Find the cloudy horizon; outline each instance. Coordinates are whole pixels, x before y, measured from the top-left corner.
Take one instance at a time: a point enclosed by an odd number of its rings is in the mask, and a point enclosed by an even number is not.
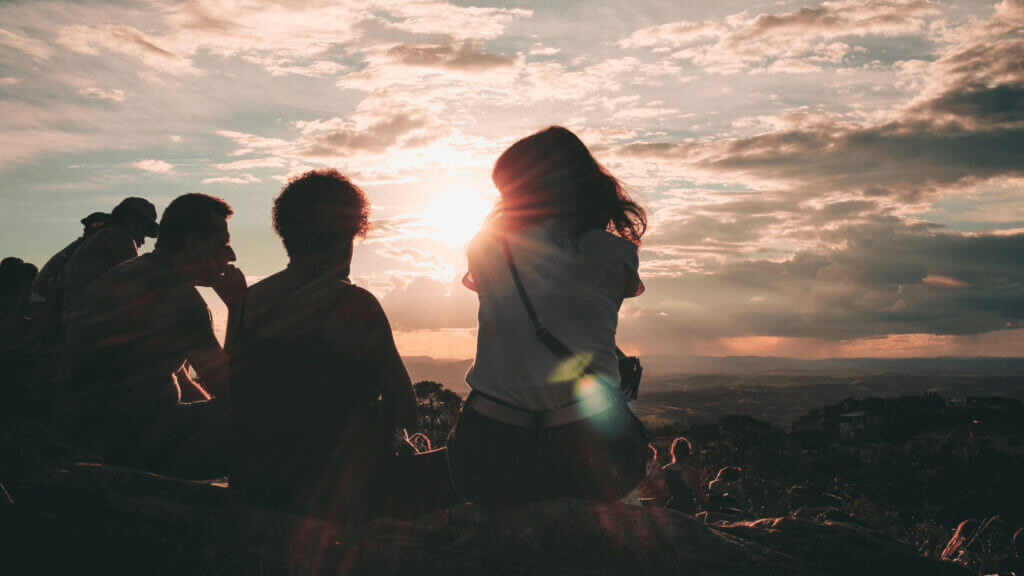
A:
[[[349,175],[371,198],[374,229],[356,249],[352,278],[380,298],[404,354],[469,359],[475,347],[476,297],[458,282],[465,270],[464,246],[497,196],[488,174],[500,151],[521,137],[553,123],[573,129],[648,211],[650,226],[639,254],[647,293],[623,305],[619,341],[628,350],[645,354],[789,356],[793,357],[1024,356],[1024,1],[843,0],[828,2],[504,2],[263,0],[0,3],[0,239],[4,253],[41,265],[80,232],[79,219],[131,195],[147,197],[161,210],[177,194],[200,191],[227,199],[237,212],[229,223],[240,266],[252,280],[275,273],[287,260],[270,227],[270,202],[288,178],[311,168],[334,167]]]

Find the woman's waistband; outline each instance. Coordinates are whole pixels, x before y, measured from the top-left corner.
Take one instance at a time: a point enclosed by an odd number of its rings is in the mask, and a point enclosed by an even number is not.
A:
[[[624,399],[615,397],[616,391],[610,391],[604,394],[596,394],[582,401],[548,411],[533,411],[516,407],[474,390],[470,394],[465,403],[465,408],[470,409],[485,417],[510,425],[527,428],[550,428],[565,425],[595,416],[624,403]]]

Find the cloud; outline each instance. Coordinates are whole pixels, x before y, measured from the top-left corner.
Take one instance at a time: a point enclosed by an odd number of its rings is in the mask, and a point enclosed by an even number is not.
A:
[[[736,43],[745,40],[776,40],[783,38],[811,35],[828,38],[847,36],[864,36],[873,35],[892,36],[920,30],[924,25],[922,16],[934,14],[938,11],[932,2],[925,0],[897,0],[885,1],[844,0],[833,2],[824,2],[818,7],[803,7],[796,11],[777,15],[763,14],[746,23],[730,41]]]
[[[317,77],[335,76],[348,71],[348,67],[324,56],[342,46],[347,51],[377,51],[379,46],[393,46],[395,35],[442,36],[452,40],[452,46],[465,46],[464,51],[441,60],[451,65],[472,65],[474,59],[468,47],[480,41],[500,36],[508,25],[531,15],[529,10],[460,6],[445,2],[408,2],[381,0],[357,3],[340,3],[328,0],[304,0],[299,2],[219,0],[190,0],[170,9],[167,20],[178,32],[167,41],[189,55],[205,50],[224,57],[237,56],[262,66],[273,75],[296,74]]]
[[[377,6],[388,11],[392,17],[385,21],[389,28],[415,34],[446,34],[461,38],[489,39],[499,37],[508,25],[518,20],[530,18],[534,12],[529,10],[468,6],[461,6],[446,2],[435,2],[427,1],[409,2],[392,0],[383,2],[376,2]]]
[[[663,178],[698,186],[673,189],[657,200],[641,256],[647,294],[627,306],[622,325],[623,339],[664,351],[666,342],[718,350],[734,341],[741,351],[751,338],[784,342],[788,354],[801,344],[837,353],[872,349],[867,339],[882,338],[948,343],[979,334],[1018,329],[1024,320],[1024,276],[1018,262],[1024,246],[1018,219],[1005,206],[1021,202],[1020,178],[1024,177],[1024,159],[1016,152],[1024,140],[1024,76],[1019,59],[1024,50],[1019,31],[1000,20],[1001,5],[991,21],[969,20],[960,30],[946,30],[934,60],[897,69],[912,77],[916,95],[907,102],[866,115],[806,108],[795,109],[740,126],[760,133],[675,140],[643,138],[613,144],[608,151],[614,165],[638,173],[654,162]],[[1015,229],[975,233],[958,232],[915,217],[941,199],[960,199],[948,218],[970,219],[971,206],[983,211],[988,195],[1006,218],[979,213],[980,222],[1005,221]],[[811,21],[819,27],[832,25],[822,14],[804,11],[788,20],[760,20],[763,35]],[[847,48],[840,46],[823,51],[823,60],[837,60]],[[898,20],[884,19],[871,25],[887,26]]]
[[[278,157],[261,157],[241,160],[225,163],[214,164],[214,168],[225,171],[238,170],[248,170],[256,168],[281,168],[289,165],[289,160]],[[223,131],[218,134],[225,136],[241,141],[247,140],[251,135],[235,132]],[[280,140],[278,145],[287,145],[284,141]],[[250,149],[241,149],[244,150],[252,150]]]
[[[361,37],[360,24],[372,18],[373,6],[315,0],[296,2],[282,2],[274,0],[191,0],[170,8],[166,18],[170,28],[177,32],[167,41],[185,53],[193,54],[205,51],[223,57],[237,56],[278,69],[285,62],[304,66],[306,60],[314,59],[334,46],[356,41]]]
[[[392,46],[386,50],[386,54],[394,63],[410,66],[417,66],[431,68],[466,70],[483,70],[491,68],[509,67],[514,65],[516,60],[512,57],[487,53],[480,44],[469,42],[458,45],[446,42],[435,43],[408,43]]]
[[[761,14],[751,18],[745,13],[735,14],[725,19],[725,23],[710,21],[699,22],[679,21],[638,30],[617,44],[625,48],[679,49],[672,55],[677,59],[688,60],[710,72],[729,74],[752,69],[766,72],[803,73],[819,71],[821,63],[840,64],[852,49],[847,43],[831,41],[840,38],[886,37],[910,34],[922,30],[926,23],[924,17],[937,14],[934,3],[924,0],[841,0],[780,14]]]
[[[78,90],[78,94],[87,98],[94,99],[102,99],[111,100],[117,102],[124,102],[126,98],[125,91],[119,89],[107,90],[96,87],[86,87]]]
[[[302,156],[329,158],[360,152],[381,153],[392,147],[412,142],[417,143],[425,143],[440,136],[437,131],[443,127],[434,125],[428,115],[408,110],[384,115],[365,115],[355,119],[332,118],[323,120],[305,121],[296,122],[295,126],[302,132],[304,142]]]
[[[236,176],[222,177],[214,177],[203,179],[201,184],[241,184],[258,183],[262,180],[248,173]]]
[[[530,48],[528,54],[532,56],[553,56],[560,53],[562,51],[561,49],[549,46],[544,46],[540,44],[537,44]]]
[[[445,38],[430,42],[409,42],[371,45],[362,50],[367,65],[360,70],[346,74],[338,80],[338,87],[345,89],[355,89],[371,92],[389,89],[396,86],[411,87],[421,91],[428,86],[432,88],[451,85],[455,83],[466,84],[464,91],[470,94],[473,87],[512,79],[522,58],[489,52],[479,41]]]
[[[1009,127],[980,131],[938,127],[928,122],[895,122],[863,128],[829,119],[816,127],[784,130],[726,142],[702,144],[679,144],[663,149],[640,145],[626,146],[619,150],[622,155],[681,161],[688,164],[696,176],[766,187],[781,186],[793,189],[855,192],[867,196],[897,196],[912,201],[946,188],[997,177],[1024,174],[1024,162],[1015,151],[1016,145],[1024,139],[1024,128]]]
[[[288,58],[274,57],[257,57],[253,56],[246,59],[260,65],[273,76],[299,75],[317,78],[327,78],[337,76],[349,68],[334,61],[324,60],[317,60],[304,64],[299,64]]]
[[[410,246],[397,246],[395,240],[405,234],[412,233],[408,230],[399,231],[399,234],[389,234],[385,231],[387,226],[378,226],[382,221],[374,221],[373,226],[374,237],[387,238],[386,243],[374,243],[373,248],[376,253],[386,258],[406,264],[420,272],[426,273],[432,278],[450,278],[455,271],[452,266],[431,252]]]
[[[130,26],[118,24],[108,25],[75,25],[66,27],[60,30],[58,39],[59,43],[71,50],[96,56],[103,51],[120,54],[136,58],[147,67],[171,74],[196,74],[198,70],[190,59],[158,45],[159,40],[150,37],[146,34]]]
[[[343,167],[353,176],[362,176],[364,180],[377,179],[380,175],[405,166],[414,167],[423,160],[413,157],[400,158],[386,156],[390,152],[401,151],[407,153],[429,147],[452,133],[451,129],[439,120],[433,109],[381,93],[364,98],[353,114],[346,118],[337,117],[295,121],[288,126],[295,134],[293,139],[270,138],[234,131],[218,131],[219,135],[233,139],[239,147],[235,153],[239,155],[255,152],[271,153],[273,155],[214,165],[220,170],[247,170],[259,167],[289,167],[294,172],[298,164],[313,162]],[[376,176],[369,176],[370,172],[377,172]]]
[[[694,41],[709,38],[717,38],[727,33],[728,27],[718,22],[708,21],[702,22],[678,21],[642,29],[635,32],[625,39],[621,40],[616,44],[625,48],[645,48],[662,45],[678,47],[689,44]]]
[[[19,35],[4,29],[0,29],[0,45],[8,46],[16,49],[37,59],[44,60],[49,60],[51,56],[51,48],[47,43],[31,38]]]
[[[131,164],[136,168],[148,172],[170,175],[174,172],[174,166],[164,161],[152,159],[145,159]]]
[[[464,288],[460,282],[443,283],[432,278],[420,276],[413,279],[387,293],[381,300],[382,307],[386,310],[394,328],[401,331],[409,330],[463,328],[472,328],[476,326],[477,299],[474,293]]]
[[[647,292],[629,322],[631,336],[649,341],[680,336],[733,337],[746,335],[843,340],[891,334],[973,334],[1021,327],[1024,320],[1024,274],[1015,263],[1024,249],[1024,235],[964,235],[911,226],[865,225],[844,228],[836,233],[846,241],[846,247],[825,251],[802,251],[783,261],[734,261],[715,271],[647,279]],[[657,334],[640,334],[640,325]],[[686,294],[685,300],[676,299],[678,294]]]
[[[1014,177],[1024,174],[1024,159],[1016,151],[1024,138],[1024,78],[1019,55],[1024,52],[1024,38],[996,37],[949,46],[923,73],[927,78],[919,95],[904,106],[876,115],[877,121],[850,120],[842,114],[797,109],[764,120],[771,130],[747,137],[707,142],[638,142],[621,146],[615,153],[627,158],[678,162],[678,170],[696,178],[739,183],[760,188],[780,188],[825,194],[847,192],[869,197],[896,197],[912,202],[998,177]]]

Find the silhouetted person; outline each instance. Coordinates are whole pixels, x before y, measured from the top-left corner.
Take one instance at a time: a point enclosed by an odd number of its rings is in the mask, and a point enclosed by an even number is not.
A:
[[[671,448],[672,462],[665,466],[665,482],[668,493],[668,499],[666,507],[691,515],[696,514],[698,502],[705,503],[706,499],[704,493],[705,480],[702,472],[690,464],[690,459],[692,455],[692,446],[686,437],[678,437],[673,442]]]
[[[741,484],[742,469],[730,466],[720,469],[716,477],[708,486],[708,502],[707,506],[709,520],[736,520],[741,516],[746,502],[744,491]]]
[[[22,315],[26,314],[32,284],[37,275],[37,269],[35,265],[27,263],[16,257],[6,257],[0,263],[0,304],[6,309],[18,312]]]
[[[37,268],[32,263],[27,263],[16,257],[8,257],[0,261],[0,341],[5,349],[9,347],[18,345],[27,336],[28,320],[27,316],[29,296],[32,284],[37,274]]]
[[[551,127],[516,142],[496,160],[492,176],[501,198],[488,226],[471,241],[467,251],[468,273],[462,282],[479,296],[479,328],[475,361],[466,378],[472,390],[448,443],[453,483],[466,499],[489,506],[505,506],[563,496],[612,501],[626,496],[644,478],[647,437],[642,424],[630,410],[621,391],[615,340],[619,308],[624,298],[638,296],[644,288],[638,274],[638,246],[646,225],[643,209],[631,201],[623,185],[596,161],[579,138],[563,127]],[[540,339],[512,274],[512,259],[541,325],[556,337],[575,359],[565,359]]]
[[[237,453],[231,473],[231,488],[244,493],[253,503],[343,522],[361,522],[381,512],[399,482],[404,490],[415,490],[423,479],[415,477],[397,478],[390,465],[396,455],[391,443],[395,429],[415,427],[417,406],[411,381],[395,346],[390,325],[375,296],[348,281],[354,240],[367,234],[369,205],[363,191],[335,170],[317,170],[292,180],[273,203],[273,224],[290,258],[287,268],[249,287],[238,316],[231,320],[237,326],[231,350],[234,413],[237,433]]]
[[[71,258],[87,237],[100,230],[107,225],[111,215],[101,212],[93,212],[80,221],[84,227],[83,235],[69,244],[49,259],[40,271],[33,285],[30,300],[32,324],[36,333],[52,338],[62,336],[61,317],[63,306],[63,276],[65,267]]]
[[[667,496],[664,471],[658,460],[658,452],[654,444],[648,444],[646,466],[646,473],[635,491],[639,499],[637,503],[645,506],[660,507],[664,506]],[[626,503],[630,502],[627,496]]]
[[[244,275],[229,263],[235,260],[226,221],[233,211],[223,200],[200,194],[188,194],[175,199],[164,211],[160,235],[154,251],[119,265],[99,279],[84,296],[68,327],[66,349],[71,379],[60,388],[56,404],[56,425],[68,438],[107,456],[109,461],[185,477],[216,477],[226,474],[230,442],[230,403],[221,397],[207,402],[182,403],[180,386],[193,384],[176,380],[173,375],[187,360],[195,368],[204,386],[218,398],[228,394],[229,359],[214,336],[210,310],[194,286],[211,286],[232,310],[246,290]]]
[[[87,236],[70,257],[63,270],[62,287],[62,319],[65,326],[87,289],[106,272],[121,263],[138,256],[138,248],[143,245],[146,237],[156,238],[158,234],[157,213],[153,204],[143,198],[129,197],[120,202],[111,213],[107,224],[95,233]]]

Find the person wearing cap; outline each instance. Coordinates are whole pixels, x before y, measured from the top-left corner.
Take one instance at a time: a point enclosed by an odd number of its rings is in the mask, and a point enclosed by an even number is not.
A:
[[[68,261],[64,268],[62,285],[63,295],[62,318],[65,326],[78,303],[92,284],[110,269],[123,262],[138,256],[138,248],[143,245],[146,237],[154,238],[158,236],[157,212],[153,204],[143,198],[129,197],[120,202],[114,209],[106,226],[85,239]]]
[[[154,251],[118,265],[94,283],[82,299],[67,326],[66,361],[70,378],[59,386],[54,408],[55,427],[67,440],[104,455],[107,461],[186,478],[216,478],[227,473],[231,428],[227,356],[214,334],[210,310],[195,287],[210,286],[233,312],[247,289],[244,274],[230,263],[235,260],[226,220],[234,212],[222,199],[200,194],[186,194],[172,201],[164,211]],[[182,402],[182,387],[197,386],[189,378],[176,378],[186,361],[196,370],[203,386],[215,398],[194,402]]]
[[[40,271],[33,284],[30,299],[31,319],[34,332],[47,338],[62,338],[61,318],[63,303],[63,274],[65,266],[86,238],[104,228],[110,219],[110,214],[99,212],[93,212],[80,221],[84,228],[82,236],[73,241],[49,259]]]

